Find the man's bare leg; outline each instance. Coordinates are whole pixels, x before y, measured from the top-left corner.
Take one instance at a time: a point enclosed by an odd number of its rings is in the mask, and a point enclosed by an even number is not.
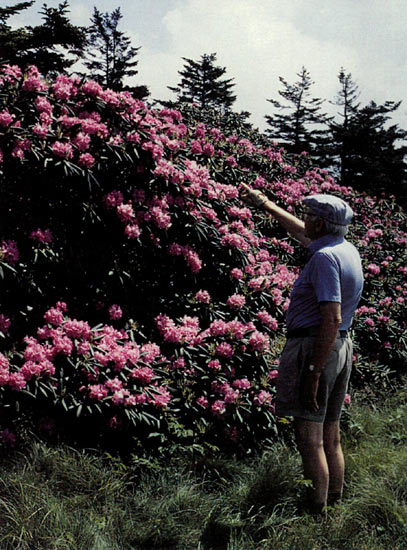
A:
[[[325,421],[323,429],[323,441],[325,453],[329,471],[329,482],[328,493],[334,503],[335,501],[340,501],[342,495],[344,479],[344,474],[345,466],[343,453],[340,441],[340,426],[339,421]]]
[[[313,488],[310,492],[310,497],[311,503],[321,508],[326,505],[329,482],[329,472],[327,459],[324,448],[324,429],[322,423],[308,421],[296,418],[294,421],[295,434],[297,446],[302,458],[304,474],[305,479],[310,479],[313,484]]]

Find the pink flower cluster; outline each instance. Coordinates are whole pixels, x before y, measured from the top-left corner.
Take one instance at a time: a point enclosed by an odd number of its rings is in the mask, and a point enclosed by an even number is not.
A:
[[[199,331],[199,319],[196,317],[192,317],[184,316],[181,321],[181,324],[177,325],[172,319],[165,315],[160,314],[155,319],[158,330],[166,342],[178,343],[189,342],[193,345],[196,341]]]
[[[176,256],[182,255],[185,259],[187,264],[193,273],[199,272],[202,267],[202,262],[197,253],[191,246],[187,245],[180,245],[176,243],[171,243],[168,248],[168,254]]]
[[[0,260],[3,260],[11,265],[15,265],[19,259],[19,252],[16,241],[11,240],[6,241],[2,241],[0,245]]]
[[[160,377],[156,374],[152,365],[157,361],[164,361],[158,345],[150,343],[140,346],[131,340],[124,331],[118,331],[107,325],[96,330],[90,328],[87,322],[66,317],[66,303],[59,302],[43,315],[48,324],[38,329],[37,338],[25,337],[26,348],[24,352],[24,362],[18,371],[11,371],[7,357],[0,353],[0,385],[10,387],[15,390],[23,389],[34,379],[53,377],[56,373],[55,359],[60,356],[68,358],[71,362],[77,360],[81,366],[76,374],[80,374],[84,382],[82,386],[77,388],[81,399],[87,398],[93,401],[111,400],[114,405],[129,407],[143,405],[151,405],[159,409],[166,408],[172,398],[166,384],[160,383]],[[124,377],[117,377],[119,372],[125,373]],[[59,391],[56,378],[55,383],[55,391]],[[189,325],[186,318],[184,324]]]
[[[32,239],[38,242],[47,243],[51,243],[53,239],[52,233],[50,229],[47,229],[43,230],[39,228],[36,230],[31,232],[30,237]]]
[[[0,315],[0,331],[6,334],[8,333],[11,323],[10,318],[5,315],[2,312]]]

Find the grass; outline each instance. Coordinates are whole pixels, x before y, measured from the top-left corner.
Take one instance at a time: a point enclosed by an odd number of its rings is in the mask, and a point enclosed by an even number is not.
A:
[[[236,458],[204,457],[194,461],[184,459],[153,467],[135,462],[125,465],[118,460],[66,447],[50,447],[34,441],[27,452],[2,457],[0,479],[0,550],[273,550],[406,550],[407,544],[407,390],[401,389],[397,394],[379,398],[362,396],[355,399],[344,420],[345,427],[343,440],[347,466],[344,504],[330,511],[325,522],[298,513],[296,505],[304,486],[298,454],[289,443],[278,442],[260,456],[242,460]]]

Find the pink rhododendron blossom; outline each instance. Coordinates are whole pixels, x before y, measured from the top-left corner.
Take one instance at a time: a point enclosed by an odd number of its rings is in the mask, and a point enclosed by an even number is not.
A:
[[[8,241],[2,241],[0,247],[0,260],[2,256],[5,261],[11,265],[15,265],[19,259],[19,252],[15,241],[10,240]]]
[[[256,406],[260,406],[264,404],[268,404],[271,402],[272,398],[271,394],[265,390],[261,390],[258,394],[254,396],[253,401],[253,402]]]
[[[71,338],[75,338],[77,339],[82,338],[87,340],[91,337],[92,331],[88,323],[84,321],[79,321],[75,319],[68,319],[64,325],[64,330],[67,336]]]
[[[84,93],[93,97],[96,97],[100,95],[103,89],[101,85],[96,82],[92,80],[88,80],[83,84],[81,89]]]
[[[249,340],[249,344],[252,350],[259,351],[264,351],[268,349],[269,349],[269,340],[268,336],[258,331],[254,331],[252,335],[250,336]]]
[[[241,389],[247,389],[251,387],[251,383],[250,382],[247,378],[242,378],[244,379],[237,379],[233,381],[232,385],[234,388]]]
[[[37,135],[42,139],[46,138],[49,132],[49,130],[48,126],[40,124],[36,124],[33,128],[33,132]]]
[[[211,324],[209,328],[211,334],[215,336],[221,336],[227,333],[228,329],[228,324],[224,321],[220,320],[216,320],[211,323]]]
[[[102,384],[95,384],[97,385],[92,385],[88,386],[89,392],[89,398],[92,399],[101,400],[108,396],[108,388],[106,387]]]
[[[83,153],[79,155],[78,164],[88,169],[90,169],[93,165],[95,161],[95,159],[91,154],[87,153]]]
[[[76,77],[69,77],[65,75],[58,75],[53,86],[53,91],[56,98],[65,101],[76,95],[77,91],[77,87],[76,85],[78,82]]]
[[[123,195],[120,191],[116,190],[114,190],[106,195],[103,200],[106,206],[106,207],[110,209],[115,208],[123,203],[124,199]]]
[[[346,405],[350,405],[351,403],[351,398],[350,394],[347,393],[345,396],[344,400],[344,404]]]
[[[0,126],[5,127],[7,127],[11,125],[15,117],[16,116],[11,114],[6,110],[2,110],[0,113]]]
[[[79,342],[77,345],[77,353],[80,355],[84,355],[84,356],[89,354],[91,349],[90,346],[89,342]]]
[[[65,336],[55,336],[53,339],[53,344],[52,351],[54,355],[60,354],[69,356],[72,352],[73,348],[73,344],[70,338],[69,338]]]
[[[124,404],[127,400],[131,393],[127,390],[121,389],[122,390],[115,391],[112,396],[112,401],[115,405]]]
[[[159,408],[166,408],[171,400],[171,396],[167,388],[163,386],[157,386],[154,388],[154,392],[149,399],[149,401]]]
[[[149,344],[144,344],[141,348],[141,353],[143,354],[143,358],[142,358],[145,363],[149,363],[153,362],[156,358],[160,356],[161,352],[160,348],[157,344],[153,343],[147,343]]]
[[[132,239],[135,239],[139,237],[141,233],[141,229],[140,228],[137,224],[127,224],[125,228],[125,233],[127,236],[128,237]]]
[[[278,326],[278,321],[274,318],[265,310],[260,310],[256,315],[257,319],[266,326],[268,327],[272,330],[277,330]]]
[[[62,325],[64,318],[63,312],[60,309],[56,308],[51,308],[44,314],[44,318],[47,322],[56,326],[58,326]]]
[[[154,378],[154,374],[153,370],[149,367],[137,367],[139,368],[135,368],[130,372],[129,376],[134,379],[145,385],[149,384],[152,380]]]
[[[123,387],[123,382],[116,377],[117,378],[111,379],[106,381],[105,386],[114,392],[114,391],[118,391],[122,389]]]
[[[238,400],[240,393],[238,390],[233,390],[230,388],[228,388],[226,392],[225,390],[224,396],[224,399],[225,403],[234,403]]]
[[[238,279],[243,279],[244,275],[243,271],[241,269],[237,268],[233,268],[230,272],[231,277]]]
[[[196,403],[205,409],[208,408],[209,404],[209,402],[207,398],[203,396],[201,396],[196,399]]]
[[[108,313],[109,311],[109,318],[112,320],[118,320],[121,318],[123,313],[122,310],[119,305],[115,304],[114,304],[109,308]]]
[[[227,330],[230,336],[236,339],[242,339],[245,335],[247,331],[252,330],[253,330],[253,328],[251,324],[243,324],[242,322],[235,320],[234,320],[227,323]]]
[[[278,370],[275,369],[269,372],[269,379],[272,380],[276,379],[278,376]]]
[[[10,373],[9,376],[8,385],[14,390],[19,391],[27,386],[27,384],[26,380],[21,372],[13,372],[15,373]]]
[[[208,368],[212,370],[217,371],[221,370],[221,363],[216,359],[212,359],[214,360],[209,361],[208,366]]]
[[[203,303],[208,304],[210,303],[211,299],[209,292],[205,290],[199,290],[195,295],[195,299],[199,302]]]
[[[202,149],[203,154],[209,157],[212,157],[214,154],[214,150],[215,152],[213,145],[209,143],[208,143],[204,145]]]
[[[38,96],[35,100],[35,104],[39,112],[41,113],[43,112],[49,114],[47,115],[51,115],[53,111],[53,108],[51,104],[47,98],[43,96]]]
[[[235,309],[240,309],[245,305],[246,301],[245,297],[243,295],[235,294],[234,294],[227,299],[226,303],[230,308]]]
[[[6,334],[9,330],[11,323],[10,318],[3,314],[0,314],[0,331]],[[0,362],[0,369],[1,367],[1,360]]]
[[[202,147],[200,141],[196,140],[192,142],[190,146],[191,148],[191,152],[194,154],[201,154],[202,152]]]
[[[216,347],[215,353],[220,356],[229,358],[233,356],[234,354],[233,348],[230,344],[226,342],[219,343]]]
[[[212,413],[216,416],[219,416],[223,414],[225,412],[226,408],[225,402],[221,400],[217,400],[211,405],[211,409]]]
[[[5,370],[7,370],[9,367],[9,362],[7,358],[4,354],[0,352],[0,369]]]
[[[372,274],[376,275],[380,273],[380,266],[379,266],[375,264],[369,264],[367,267],[367,271]]]
[[[236,167],[238,163],[233,155],[229,155],[225,160],[225,163],[231,167],[232,168]]]
[[[123,203],[117,206],[116,209],[119,217],[121,221],[125,222],[129,222],[133,221],[135,217],[135,213],[132,205],[130,202],[125,204]]]
[[[46,359],[44,359],[39,362],[30,361],[26,361],[21,368],[20,371],[25,380],[31,380],[33,377],[37,377],[41,375],[46,374],[53,375],[55,372],[55,368],[52,362]]]
[[[38,229],[36,231],[32,231],[30,235],[30,238],[39,242],[47,243],[51,243],[53,239],[52,233],[51,233],[50,229],[44,229],[46,230]]]
[[[40,79],[38,72],[32,71],[31,72],[24,81],[22,85],[22,90],[30,92],[41,92],[46,90],[47,88],[46,84]]]
[[[73,157],[73,149],[71,144],[69,143],[57,141],[52,145],[52,151],[55,156],[60,157],[67,159],[69,159]]]
[[[88,150],[91,144],[91,139],[89,135],[82,132],[78,132],[78,133],[72,140],[73,145],[75,145],[79,151],[83,152]]]
[[[180,357],[172,362],[172,369],[179,370],[185,369],[186,363],[185,359],[182,357]]]

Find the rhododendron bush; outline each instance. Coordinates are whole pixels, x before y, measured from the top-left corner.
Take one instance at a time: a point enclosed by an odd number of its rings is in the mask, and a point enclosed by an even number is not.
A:
[[[363,255],[367,287],[355,320],[355,381],[359,383],[392,371],[403,372],[406,366],[405,322],[407,218],[391,198],[359,196],[351,189],[339,187],[327,173],[313,168],[305,155],[292,157],[232,114],[219,121],[188,107],[184,114],[174,110],[150,108],[126,92],[116,93],[93,82],[60,76],[52,82],[42,80],[33,66],[23,75],[18,67],[2,66],[0,76],[0,132],[1,222],[0,265],[2,282],[0,320],[3,347],[0,357],[0,392],[5,413],[2,428],[27,414],[35,428],[80,433],[89,441],[113,431],[145,441],[154,434],[165,441],[182,437],[191,442],[252,447],[276,433],[273,399],[289,292],[306,254],[275,225],[240,199],[239,181],[264,190],[274,201],[296,212],[304,195],[318,191],[340,195],[352,205],[357,215],[351,237]]]

